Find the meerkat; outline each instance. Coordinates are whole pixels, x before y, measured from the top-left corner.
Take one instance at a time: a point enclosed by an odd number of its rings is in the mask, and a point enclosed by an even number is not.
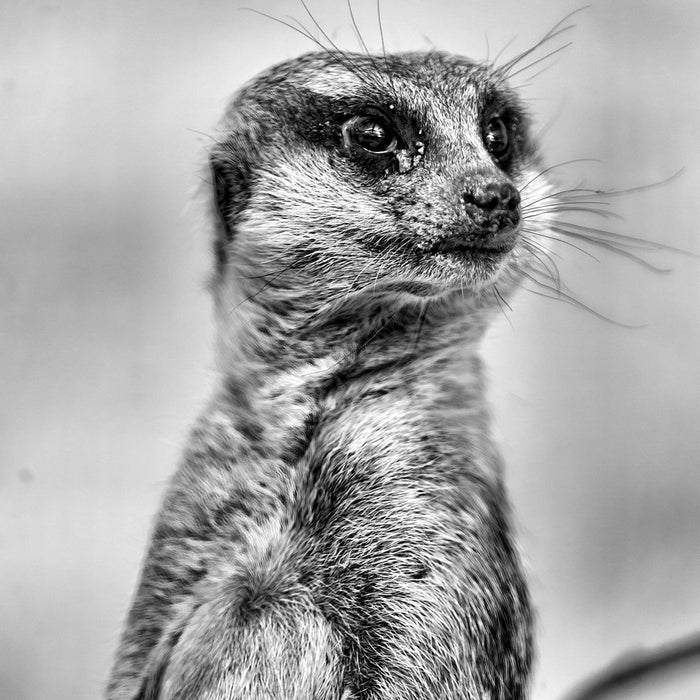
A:
[[[330,51],[315,52],[271,68],[241,89],[231,102],[210,155],[215,261],[212,285],[217,325],[218,387],[193,430],[181,464],[167,488],[108,685],[108,699],[483,700],[526,699],[532,653],[531,608],[512,529],[501,461],[490,431],[479,350],[484,332],[522,280],[542,265],[542,246],[551,230],[546,200],[552,195],[523,103],[507,83],[509,65],[500,68],[441,52],[376,55]]]

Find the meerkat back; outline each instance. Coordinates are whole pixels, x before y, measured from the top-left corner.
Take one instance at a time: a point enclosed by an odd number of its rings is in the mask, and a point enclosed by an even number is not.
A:
[[[217,320],[219,387],[193,431],[183,460],[167,489],[109,683],[107,698],[210,699],[414,699],[515,700],[526,697],[531,654],[530,607],[510,529],[499,456],[491,440],[477,348],[486,326],[534,263],[547,223],[527,208],[549,194],[523,107],[505,81],[506,73],[452,54],[422,53],[375,56],[332,52],[310,54],[271,69],[245,86],[232,101],[210,156],[215,227],[213,289]]]

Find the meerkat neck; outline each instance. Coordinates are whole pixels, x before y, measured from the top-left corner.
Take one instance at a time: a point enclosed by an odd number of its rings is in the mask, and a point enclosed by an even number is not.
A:
[[[457,385],[464,376],[479,380],[478,346],[488,319],[486,315],[448,296],[420,297],[404,286],[350,294],[319,307],[294,303],[295,312],[281,314],[279,308],[270,309],[264,295],[233,304],[218,303],[219,325],[219,364],[227,388],[248,411],[268,414],[289,411],[289,397],[294,396],[298,402],[314,402],[331,388],[346,384],[361,393],[363,385],[371,386],[380,377],[410,383],[413,378],[429,376],[434,368],[439,376],[454,377]],[[481,380],[468,382],[470,389],[459,394],[481,399]]]

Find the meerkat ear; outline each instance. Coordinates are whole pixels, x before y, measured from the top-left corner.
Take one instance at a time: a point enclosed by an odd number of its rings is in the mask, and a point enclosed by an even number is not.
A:
[[[209,160],[212,184],[212,211],[214,231],[214,249],[217,267],[220,271],[227,261],[227,244],[233,239],[233,228],[228,219],[228,214],[229,188],[223,164],[216,154],[212,154]]]
[[[219,272],[227,262],[231,243],[235,237],[239,219],[246,207],[251,193],[251,185],[260,150],[260,138],[254,127],[255,120],[248,118],[245,107],[237,106],[231,108],[226,123],[221,127],[226,136],[214,146],[209,155],[209,165],[211,176],[210,198],[215,231],[215,239],[214,244]]]
[[[240,149],[235,148],[229,143],[212,152],[209,159],[212,187],[212,200],[215,231],[215,239],[214,243],[217,262],[220,266],[226,263],[227,259],[228,245],[234,238],[238,217],[245,208],[249,195],[249,188],[250,166],[247,160],[239,156]]]
[[[210,167],[212,179],[214,198],[214,204],[217,212],[225,229],[226,236],[230,239],[233,236],[227,221],[227,202],[229,198],[228,191],[229,189],[226,176],[223,165],[214,154],[210,158]]]

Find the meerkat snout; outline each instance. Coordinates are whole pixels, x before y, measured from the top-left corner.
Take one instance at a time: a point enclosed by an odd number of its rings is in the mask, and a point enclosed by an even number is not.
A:
[[[475,245],[490,248],[506,248],[514,245],[520,218],[520,193],[510,182],[487,175],[483,176],[474,175],[470,178],[462,195],[462,201],[468,224],[468,239]]]
[[[520,196],[517,189],[507,182],[488,181],[484,185],[475,180],[470,184],[470,188],[466,190],[463,196],[463,200],[466,206],[473,205],[483,211],[492,212],[506,209],[512,213],[511,217],[513,225],[517,224],[519,220],[517,209],[520,202]]]

